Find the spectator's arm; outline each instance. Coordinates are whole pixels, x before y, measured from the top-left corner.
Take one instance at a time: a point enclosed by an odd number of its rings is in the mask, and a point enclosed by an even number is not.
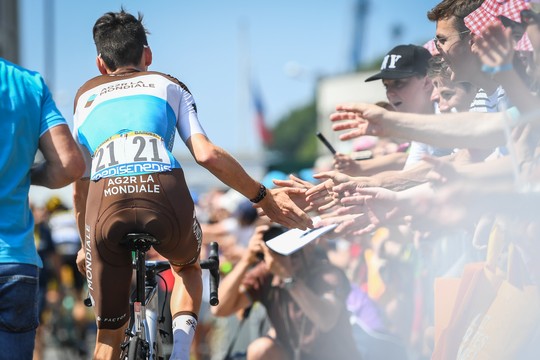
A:
[[[218,305],[210,308],[213,315],[220,316],[228,316],[235,313],[239,310],[248,307],[251,303],[251,301],[244,291],[242,284],[244,277],[253,264],[259,261],[257,257],[257,253],[262,251],[262,247],[266,247],[263,242],[262,238],[264,232],[268,230],[268,226],[263,225],[256,228],[255,232],[251,239],[247,248],[239,262],[235,264],[231,272],[224,277],[219,286],[220,292],[220,301]]]
[[[76,144],[71,134],[67,125],[63,124],[52,127],[42,135],[39,141],[39,147],[45,159],[43,162],[34,165],[30,172],[32,184],[42,186],[53,189],[64,187],[81,177],[85,170],[85,164],[80,150]]]
[[[533,95],[528,87],[512,66],[517,61],[523,61],[520,59],[515,59],[514,42],[511,27],[505,28],[499,23],[489,24],[482,32],[482,35],[475,37],[475,49],[487,69],[500,69],[505,67],[510,67],[505,70],[493,72],[493,78],[501,84],[514,105],[518,107],[520,111],[524,113],[531,112],[538,109],[538,99]]]
[[[273,180],[274,185],[280,188],[285,189],[291,198],[295,203],[298,206],[306,212],[309,212],[313,210],[309,203],[306,200],[305,192],[315,186],[313,184],[300,178],[291,174],[290,174],[288,180],[284,180],[276,179]]]
[[[332,329],[338,321],[340,312],[345,310],[343,303],[340,303],[338,298],[332,289],[322,294],[316,294],[308,287],[300,277],[296,278],[292,270],[291,261],[290,257],[280,255],[272,251],[266,245],[263,249],[265,260],[264,260],[271,272],[283,279],[294,277],[295,281],[288,290],[293,299],[303,312],[313,323],[318,328],[322,331],[326,332]],[[331,283],[336,284],[336,280],[326,277],[332,277],[332,274],[326,274],[324,280]]]
[[[346,140],[363,135],[388,136],[416,141],[444,148],[492,148],[504,144],[505,140],[503,124],[505,113],[479,113],[475,112],[426,115],[387,111],[373,104],[357,103],[359,104],[342,104],[337,107],[337,112],[330,116],[335,131],[350,130],[340,136],[340,140]]]
[[[393,171],[383,172],[373,176],[375,179],[375,183],[379,183],[376,186],[382,187],[396,191],[404,190],[421,184],[427,182],[426,176],[432,168],[432,164],[422,161],[405,170],[401,171]]]
[[[216,316],[228,316],[234,314],[239,310],[247,307],[252,303],[241,287],[243,278],[251,266],[251,265],[246,259],[242,258],[234,267],[232,271],[226,275],[220,283],[219,287],[220,293],[220,301],[218,305],[211,308],[212,314]]]
[[[289,293],[305,314],[316,326],[324,332],[329,331],[335,326],[340,315],[341,311],[345,311],[343,304],[339,302],[333,291],[328,291],[321,295],[316,294],[300,279],[289,289]]]
[[[336,153],[334,160],[334,167],[339,171],[353,177],[362,176],[371,176],[384,171],[402,170],[408,155],[402,152],[396,152],[370,159],[360,160],[353,160],[350,155]]]
[[[387,171],[376,174],[372,176],[363,177],[351,177],[336,171],[324,172],[313,175],[315,178],[325,180],[325,182],[317,185],[310,189],[306,192],[307,200],[313,202],[323,203],[321,199],[328,198],[329,194],[336,200],[342,197],[351,195],[358,189],[369,187],[382,187],[397,191],[406,189],[426,182],[426,176],[432,168],[431,164],[425,162],[421,162],[407,170],[395,171]],[[451,159],[453,158],[450,154],[447,158]]]

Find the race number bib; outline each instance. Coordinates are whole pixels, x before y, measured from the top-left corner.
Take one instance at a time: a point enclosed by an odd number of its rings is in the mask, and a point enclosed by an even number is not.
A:
[[[110,138],[98,147],[94,154],[92,162],[91,180],[98,180],[102,178],[115,176],[132,175],[144,173],[171,171],[171,162],[169,155],[162,138],[155,134],[146,132],[130,132],[119,135],[116,135]]]

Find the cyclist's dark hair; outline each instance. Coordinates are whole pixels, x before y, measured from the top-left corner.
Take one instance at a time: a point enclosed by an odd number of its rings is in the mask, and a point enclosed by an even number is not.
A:
[[[100,17],[96,22],[93,28],[93,36],[97,51],[99,55],[109,69],[113,72],[119,67],[139,64],[144,47],[148,45],[146,36],[147,32],[142,23],[143,16],[139,13],[137,18],[126,12],[121,8],[120,12],[109,12]]]
[[[453,19],[453,22],[456,29],[460,34],[460,38],[463,38],[464,34],[463,33],[469,30],[465,25],[464,19],[468,15],[480,7],[484,0],[442,0],[442,1],[429,11],[428,10],[427,16],[430,21],[435,21]]]

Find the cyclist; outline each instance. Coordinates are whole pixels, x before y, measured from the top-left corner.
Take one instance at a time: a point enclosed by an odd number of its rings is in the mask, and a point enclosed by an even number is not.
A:
[[[198,261],[201,244],[201,230],[195,215],[193,202],[186,184],[181,166],[171,153],[176,129],[196,161],[228,186],[238,191],[262,209],[270,218],[287,226],[305,229],[313,225],[311,220],[283,191],[269,190],[249,176],[237,161],[228,152],[210,142],[198,120],[196,104],[191,93],[184,84],[172,76],[147,70],[152,61],[152,52],[148,45],[141,14],[137,18],[121,9],[121,12],[108,12],[98,19],[92,29],[98,55],[96,62],[101,75],[86,82],[79,90],[75,98],[74,137],[81,147],[87,162],[87,174],[74,185],[74,202],[79,229],[83,243],[78,258],[79,270],[85,273],[96,316],[98,330],[94,357],[100,359],[118,358],[129,315],[129,290],[132,270],[130,254],[120,242],[128,232],[147,232],[161,241],[154,248],[170,261],[175,280],[171,301],[174,341],[171,359],[189,359],[189,350],[196,326],[202,291],[201,269]]]

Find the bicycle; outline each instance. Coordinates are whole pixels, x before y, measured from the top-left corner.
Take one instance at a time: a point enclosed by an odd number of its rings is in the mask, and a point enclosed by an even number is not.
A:
[[[121,344],[122,352],[121,360],[166,360],[163,351],[162,337],[168,332],[158,328],[158,324],[164,322],[164,316],[159,316],[158,307],[158,298],[157,294],[159,273],[171,268],[169,262],[165,260],[161,261],[155,261],[145,260],[146,253],[152,245],[157,244],[158,240],[146,233],[131,233],[126,235],[123,242],[133,253],[133,266],[135,270],[135,287],[132,293],[130,304],[130,318],[126,333],[126,340]],[[208,259],[200,261],[201,268],[209,270],[210,274],[210,304],[214,306],[218,305],[219,266],[218,247],[217,242],[211,242]],[[166,300],[160,313],[163,314]],[[89,301],[84,301],[89,306]]]

